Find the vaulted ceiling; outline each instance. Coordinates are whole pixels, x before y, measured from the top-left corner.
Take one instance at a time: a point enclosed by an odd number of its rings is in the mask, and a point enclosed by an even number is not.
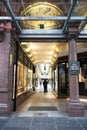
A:
[[[45,63],[49,64],[53,64],[57,58],[58,56],[59,51],[58,48],[58,43],[54,42],[22,42],[21,45],[24,50],[30,58],[33,63],[35,64],[40,63],[42,63],[47,64]]]

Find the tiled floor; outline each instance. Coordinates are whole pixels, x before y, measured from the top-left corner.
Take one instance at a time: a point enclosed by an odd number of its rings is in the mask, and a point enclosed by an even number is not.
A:
[[[68,99],[60,99],[56,98],[54,94],[52,92],[44,93],[41,91],[39,91],[37,92],[30,97],[22,104],[21,104],[17,110],[17,117],[68,117],[68,115],[66,111],[66,104],[68,101]],[[57,111],[55,110],[56,111],[44,110],[43,111],[38,109],[39,110],[29,110],[29,107],[37,107],[35,106],[42,107],[52,107],[52,106],[57,108]],[[85,101],[84,98],[81,98],[81,102],[86,106],[87,106],[87,98]],[[85,109],[85,116],[87,116],[87,109]]]
[[[87,130],[87,118],[79,118],[63,117],[13,117],[15,118],[11,118],[0,130]]]

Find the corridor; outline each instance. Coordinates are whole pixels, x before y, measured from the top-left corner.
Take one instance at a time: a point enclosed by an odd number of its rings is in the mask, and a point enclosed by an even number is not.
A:
[[[17,116],[49,116],[47,117],[54,116],[66,116],[66,105],[67,107],[67,112],[69,116],[84,116],[84,107],[79,100],[79,96],[84,96],[87,100],[87,44],[85,44],[87,40],[87,21],[86,23],[87,17],[87,0],[71,0],[63,0],[48,1],[50,0],[45,1],[29,0],[31,1],[25,0],[4,0],[0,2],[0,62],[0,107],[0,116],[9,116],[12,112],[17,110]],[[52,93],[51,88],[47,93],[43,93],[43,87],[40,86],[40,89],[37,87],[35,93],[33,92],[34,88],[38,84],[38,80],[45,80],[43,79],[50,80],[54,93]],[[67,105],[67,99],[62,99],[62,96],[70,97],[70,101]],[[59,98],[59,95],[61,99],[55,99],[54,92]],[[30,98],[29,96],[33,93],[34,93]],[[27,100],[24,102],[25,98]],[[29,97],[29,99],[26,98]]]
[[[48,92],[46,93],[43,92],[43,85],[40,86],[40,84],[36,89],[35,93],[29,97],[29,98],[18,107],[17,112],[18,115],[16,116],[21,117],[31,117],[36,116],[41,117],[45,116],[46,117],[56,117],[67,116],[66,109],[66,104],[67,100],[65,99],[58,99],[52,91],[52,89],[50,85],[48,85]]]

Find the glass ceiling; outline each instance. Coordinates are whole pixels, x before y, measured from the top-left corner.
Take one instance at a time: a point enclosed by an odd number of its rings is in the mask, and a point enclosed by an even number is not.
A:
[[[14,22],[14,24],[18,31],[20,35],[40,35],[38,34],[45,35],[50,35],[51,38],[52,33],[56,38],[59,34],[59,38],[66,38],[66,36],[65,36],[67,31],[68,23],[72,22],[74,23],[78,23],[79,38],[83,38],[83,34],[84,36],[86,39],[87,37],[86,33],[87,34],[86,30],[85,32],[83,31],[87,29],[87,0],[66,0],[48,0],[44,2],[41,0],[39,2],[36,0],[28,1],[30,0],[3,0],[3,2],[0,2],[0,15],[3,16],[7,16],[3,18],[1,17],[0,16],[0,21],[4,20],[9,21],[9,20]],[[45,31],[45,29],[49,29],[51,31]],[[37,29],[40,31],[35,31]],[[43,38],[43,37],[44,36],[40,37]],[[28,30],[31,29],[30,31]],[[32,30],[34,31],[31,31]]]
[[[3,0],[0,5],[1,9],[1,12],[4,12],[7,14],[5,15],[11,16],[13,21],[15,20],[16,27],[19,25],[21,29],[47,29],[45,28],[54,29],[60,29],[58,28],[64,29],[63,32],[66,30],[67,25],[66,23],[70,21],[77,22],[77,21],[84,22],[84,24],[81,28],[80,30],[84,29],[86,25],[86,21],[87,11],[87,0],[68,0],[50,0],[50,4],[48,0],[46,2],[42,2],[42,0],[39,2],[36,1],[38,0],[31,0],[33,1],[25,0]],[[24,17],[19,17],[19,16],[23,16]],[[4,13],[0,13],[2,14]],[[76,17],[77,15],[77,19]],[[72,16],[72,20],[71,18]],[[78,26],[80,27],[80,25]],[[67,17],[64,17],[65,16]],[[85,17],[82,17],[83,16]],[[18,25],[17,24],[18,22]]]
[[[18,32],[18,37],[19,37],[20,41],[24,42],[24,41],[29,41],[30,38],[30,42],[33,39],[34,40],[35,39],[36,42],[36,39],[41,40],[42,39],[43,40],[44,39],[44,41],[46,40],[46,41],[48,40],[49,41],[50,39],[53,39],[55,43],[56,42],[56,40],[60,43],[61,40],[63,40],[66,41],[66,35],[68,31],[68,25],[69,23],[73,23],[73,25],[75,25],[75,23],[78,24],[78,39],[85,40],[86,39],[87,40],[87,0],[47,0],[43,2],[43,0],[3,0],[2,2],[0,2],[0,23],[4,21],[11,21],[13,23],[16,28]],[[45,59],[49,54],[47,54],[48,53],[48,50],[47,50],[47,53],[46,53],[46,49],[48,48],[43,47],[45,50],[41,51],[39,54],[41,55],[41,52],[43,52],[42,56],[44,55],[44,51],[45,51],[45,53],[48,55],[44,57],[41,57],[41,59],[39,59],[41,61],[43,59],[44,61],[46,61],[46,64],[48,59]],[[49,58],[53,60],[50,61],[50,63],[52,63],[52,61],[53,61],[54,64],[54,61],[57,57],[53,54],[53,57]],[[35,61],[37,60],[38,61],[38,54],[37,54],[37,57],[33,57],[32,62],[34,59],[35,58]],[[28,46],[28,42],[26,46]],[[35,50],[34,52],[36,52]],[[24,45],[21,45],[24,46]],[[29,51],[29,50],[26,50]],[[44,45],[44,43],[43,44]],[[52,51],[53,49],[51,51]],[[36,54],[35,55],[36,56]]]

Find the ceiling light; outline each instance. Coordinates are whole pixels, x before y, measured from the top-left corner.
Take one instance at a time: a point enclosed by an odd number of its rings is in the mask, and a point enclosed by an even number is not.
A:
[[[30,54],[29,57],[32,58],[33,56],[33,54]]]
[[[54,54],[54,52],[52,51],[50,52],[47,53],[49,54]]]
[[[28,43],[24,42],[21,42],[21,45],[26,45]]]
[[[28,48],[27,47],[26,52],[29,52],[30,50],[30,48]]]

